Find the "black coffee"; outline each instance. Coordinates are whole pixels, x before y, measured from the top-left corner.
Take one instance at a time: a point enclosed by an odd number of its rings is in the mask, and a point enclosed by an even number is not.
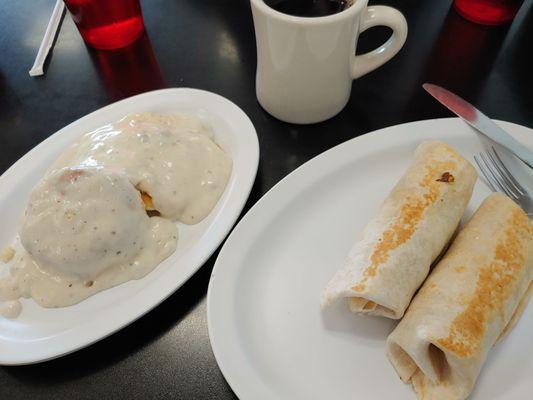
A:
[[[307,17],[320,17],[338,13],[349,7],[349,0],[264,0],[267,5],[280,12],[294,16]]]

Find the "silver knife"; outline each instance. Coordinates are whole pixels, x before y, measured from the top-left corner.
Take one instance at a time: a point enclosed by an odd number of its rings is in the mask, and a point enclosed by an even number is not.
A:
[[[468,102],[451,92],[439,86],[428,83],[422,85],[424,89],[442,104],[468,124],[476,129],[480,132],[509,150],[533,169],[533,153],[527,148],[502,129],[484,114]]]

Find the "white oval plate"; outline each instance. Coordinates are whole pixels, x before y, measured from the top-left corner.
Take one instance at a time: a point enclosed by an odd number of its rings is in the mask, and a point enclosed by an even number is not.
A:
[[[438,139],[448,142],[469,159],[482,148],[479,139],[467,125],[457,119],[442,119],[417,122],[391,127],[353,139],[318,156],[286,177],[262,198],[237,225],[221,250],[212,273],[208,294],[208,324],[211,343],[220,368],[235,393],[243,400],[282,399],[396,399],[416,399],[411,387],[402,383],[385,356],[385,339],[395,325],[393,321],[381,318],[358,317],[350,313],[343,301],[322,313],[319,306],[320,292],[341,264],[353,241],[406,168],[418,143],[426,139]],[[504,342],[491,351],[472,399],[529,399],[533,388],[533,360],[531,356],[533,331],[533,307],[529,306],[519,323]],[[523,142],[533,147],[533,130],[509,123],[500,124]],[[490,191],[480,180],[476,186],[469,212],[476,208]]]
[[[100,109],[65,127],[44,141],[19,160],[0,177],[0,218],[2,225],[0,232],[0,246],[11,244],[16,232],[18,217],[24,208],[30,191],[43,175],[47,168],[63,150],[84,133],[119,119],[129,113],[152,111],[164,113],[187,112],[198,114],[206,118],[214,130],[216,141],[233,159],[233,170],[225,192],[210,215],[198,224],[189,226],[179,223],[179,237],[177,250],[152,272],[140,280],[128,282],[100,293],[74,306],[55,309],[40,308],[33,300],[23,300],[23,311],[19,318],[11,321],[0,317],[0,364],[8,365],[33,363],[58,357],[86,346],[109,335],[137,319],[155,307],[182,285],[193,273],[197,271],[223,240],[237,219],[248,197],[257,171],[259,156],[259,146],[254,126],[242,110],[225,98],[209,92],[193,89],[178,88],[154,91],[129,98]]]

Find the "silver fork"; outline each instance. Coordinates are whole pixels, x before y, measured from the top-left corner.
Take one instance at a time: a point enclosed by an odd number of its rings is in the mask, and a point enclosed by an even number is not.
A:
[[[494,191],[501,192],[505,194],[515,201],[526,213],[530,219],[533,219],[533,200],[528,194],[524,187],[517,181],[509,170],[502,161],[495,148],[493,147],[489,150],[479,153],[479,157],[474,156],[475,161],[490,187]]]

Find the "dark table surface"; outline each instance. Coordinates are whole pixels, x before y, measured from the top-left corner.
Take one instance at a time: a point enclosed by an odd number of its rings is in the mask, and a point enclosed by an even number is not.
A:
[[[195,87],[215,92],[232,100],[247,113],[255,125],[259,137],[261,156],[257,179],[244,212],[278,181],[304,162],[335,145],[364,133],[388,126],[416,120],[449,116],[448,112],[424,93],[420,85],[427,81],[444,85],[476,104],[491,117],[533,127],[532,71],[531,42],[533,38],[533,14],[528,0],[511,26],[485,27],[466,22],[451,9],[451,0],[380,0],[375,3],[393,5],[405,13],[410,31],[405,47],[392,61],[376,71],[354,82],[351,100],[343,111],[331,120],[311,126],[295,126],[275,120],[258,105],[254,94],[255,45],[249,0],[142,0],[147,33],[134,44],[118,51],[93,51],[84,45],[70,17],[66,15],[44,77],[32,78],[28,76],[55,0],[5,1],[0,6],[0,172],[4,171],[31,148],[65,125],[107,104],[141,92],[167,87]],[[121,331],[87,348],[57,360],[30,366],[0,367],[0,399],[162,398],[189,399],[231,399],[235,397],[218,368],[209,343],[206,316],[206,292],[216,253],[186,284],[156,309]],[[386,29],[374,28],[361,37],[358,51],[371,50],[390,34]]]

